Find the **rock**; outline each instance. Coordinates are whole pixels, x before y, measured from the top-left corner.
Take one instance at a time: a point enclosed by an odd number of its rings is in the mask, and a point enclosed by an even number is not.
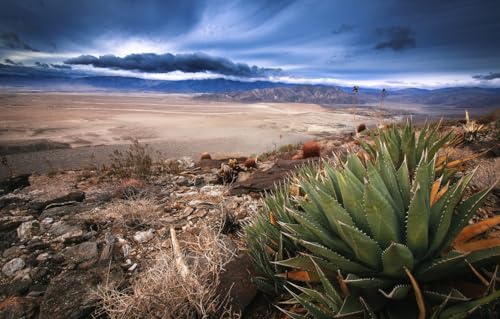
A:
[[[194,186],[199,186],[205,183],[205,178],[202,176],[196,176],[193,181]]]
[[[67,262],[78,264],[85,263],[86,268],[87,268],[97,261],[98,254],[97,243],[95,242],[84,242],[77,245],[67,248],[63,253],[65,258]]]
[[[225,265],[225,271],[220,276],[220,284],[217,288],[221,295],[225,295],[229,290],[232,301],[232,310],[244,312],[248,305],[250,304],[257,294],[257,288],[251,281],[251,277],[249,273],[252,269],[252,263],[250,258],[247,254],[242,254]]]
[[[147,231],[139,231],[135,233],[134,237],[133,237],[136,242],[140,243],[144,243],[150,241],[153,237],[154,239],[154,229],[150,229]]]
[[[81,191],[73,191],[64,195],[53,198],[49,198],[47,199],[42,197],[42,200],[39,199],[32,202],[29,205],[31,209],[41,212],[45,209],[48,209],[52,207],[56,207],[74,204],[74,203],[78,202],[82,202],[85,198],[85,193]]]
[[[80,270],[73,270],[57,275],[49,284],[40,305],[40,314],[39,319],[52,319],[57,318],[74,319],[89,318],[91,314],[94,310],[98,303],[99,298],[94,292],[97,286],[101,281],[99,276],[93,272]]]
[[[0,231],[7,231],[16,229],[19,225],[25,222],[32,220],[34,218],[30,215],[26,216],[8,216],[0,217]]]
[[[293,170],[306,164],[316,162],[320,159],[316,158],[317,159],[291,160],[279,160],[269,168],[260,168],[250,177],[247,180],[235,183],[229,192],[231,196],[252,193],[261,193],[265,191],[272,191],[280,182],[285,180]]]
[[[212,197],[218,197],[222,196],[223,192],[223,187],[219,186],[209,185],[205,185],[207,186],[203,186],[200,190],[200,194],[203,194]]]
[[[105,238],[105,244],[99,258],[99,262],[106,261],[110,259],[112,254],[113,246],[114,246],[115,238],[111,233],[106,233]]]
[[[13,278],[15,279],[10,282],[5,284],[0,285],[0,295],[11,296],[20,296],[28,292],[33,282],[29,276],[25,276],[27,277],[17,278]]]
[[[15,246],[5,249],[2,256],[5,258],[9,259],[10,258],[17,257],[23,253],[23,249],[26,248],[22,245],[18,246]]]
[[[25,222],[20,225],[17,229],[17,233],[19,240],[24,241],[30,240],[33,236],[38,235],[40,231],[40,224],[36,221],[32,220],[32,221]]]
[[[67,233],[74,232],[79,230],[82,231],[79,227],[65,223],[62,220],[51,225],[48,231],[51,234],[55,236],[59,236],[63,235]]]
[[[182,176],[177,176],[175,183],[178,186],[189,186],[191,184],[190,180],[186,177]]]
[[[14,258],[8,262],[3,266],[2,271],[5,275],[9,277],[13,276],[16,272],[24,268],[25,266],[25,261],[21,258]]]
[[[0,303],[0,318],[7,319],[34,319],[36,316],[38,308],[38,304],[37,299],[33,298],[11,297],[4,300]]]
[[[6,194],[12,192],[17,189],[26,187],[30,185],[29,180],[30,174],[23,174],[17,176],[4,179],[0,180],[0,194]]]
[[[42,253],[37,256],[36,259],[37,262],[42,262],[46,261],[49,257],[49,254],[45,252],[46,253]]]

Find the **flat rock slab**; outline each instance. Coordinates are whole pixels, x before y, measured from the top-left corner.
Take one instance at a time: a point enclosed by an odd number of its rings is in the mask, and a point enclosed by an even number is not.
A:
[[[0,180],[0,194],[6,194],[11,192],[17,189],[23,188],[29,186],[30,184],[29,180],[30,174],[24,174],[16,176]]]
[[[274,165],[267,169],[259,169],[249,177],[243,181],[235,183],[229,191],[230,195],[239,195],[251,193],[261,193],[265,191],[270,191],[274,190],[277,184],[281,181],[285,180],[290,174],[292,172],[303,165],[311,163],[317,163],[320,158],[309,158],[311,159],[295,160],[277,160]]]
[[[198,166],[203,169],[211,169],[215,168],[219,169],[220,168],[222,163],[227,163],[231,159],[236,159],[238,164],[243,164],[247,158],[248,157],[238,157],[236,158],[216,159],[205,159],[201,160],[198,162]]]
[[[221,296],[225,296],[229,292],[230,296],[232,299],[231,305],[234,310],[244,313],[246,309],[256,296],[258,291],[256,286],[251,282],[252,264],[250,257],[246,254],[242,254],[234,259],[225,266],[225,271],[221,274],[219,288],[218,286],[218,291]]]
[[[58,318],[73,319],[88,318],[94,310],[99,300],[93,291],[101,281],[100,277],[93,272],[87,271],[74,270],[63,273],[53,279],[50,283],[40,304],[40,314],[39,319],[51,319]]]

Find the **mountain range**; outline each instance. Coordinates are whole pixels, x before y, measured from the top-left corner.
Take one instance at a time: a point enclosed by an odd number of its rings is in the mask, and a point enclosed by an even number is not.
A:
[[[197,98],[202,99],[247,102],[284,102],[313,103],[326,105],[343,104],[351,104],[355,101],[360,104],[379,103],[380,99],[380,90],[368,88],[361,88],[359,93],[355,98],[350,88],[334,86],[294,84],[278,82],[262,81],[249,82],[232,80],[221,78],[213,79],[169,81],[144,79],[132,77],[110,76],[92,76],[84,74],[80,76],[69,76],[59,72],[50,73],[44,72],[25,74],[13,72],[4,73],[0,72],[0,88],[11,90],[80,91],[154,92],[175,93],[201,93]],[[415,103],[429,105],[442,105],[462,107],[500,107],[500,88],[452,87],[432,90],[415,88],[394,90],[389,90],[385,101],[401,103]]]

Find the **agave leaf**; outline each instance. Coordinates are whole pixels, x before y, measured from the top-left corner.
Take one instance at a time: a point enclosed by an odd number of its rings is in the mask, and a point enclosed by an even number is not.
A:
[[[361,303],[359,299],[353,296],[347,296],[345,299],[343,304],[342,304],[341,308],[335,317],[336,318],[340,318],[347,317],[359,314],[363,312],[364,308]]]
[[[362,297],[359,297],[361,303],[364,309],[364,317],[366,318],[377,319],[377,317],[374,311],[365,301]]]
[[[287,234],[285,234],[296,241],[305,248],[314,254],[326,259],[342,270],[348,270],[354,272],[369,272],[370,269],[360,264],[350,260],[320,244],[307,241],[295,238]]]
[[[407,220],[406,239],[407,245],[413,253],[414,256],[418,258],[423,256],[426,254],[428,246],[429,209],[430,210],[428,198],[424,192],[424,191],[418,184],[417,186],[407,214]]]
[[[302,287],[292,283],[288,283],[292,286],[303,293],[304,294],[310,297],[312,301],[315,301],[320,304],[327,305],[333,313],[339,312],[338,311],[341,304],[338,304],[327,296],[317,290]]]
[[[398,277],[402,277],[405,273],[404,268],[408,268],[410,271],[413,270],[414,264],[414,258],[412,253],[408,247],[402,244],[396,243],[392,243],[387,249],[382,252],[382,258],[384,273],[390,276]]]
[[[382,295],[388,299],[395,300],[399,300],[404,299],[411,290],[411,286],[409,285],[397,285],[393,287],[391,291],[387,292],[386,292],[381,289],[379,289],[379,291]]]
[[[360,261],[368,266],[373,269],[379,269],[381,264],[381,254],[382,252],[376,241],[375,241],[367,235],[361,231],[354,227],[340,222],[339,224],[341,227],[346,238],[346,243],[351,249],[356,258]]]
[[[289,317],[293,319],[308,319],[307,317],[302,315],[291,312],[284,309],[280,307],[275,305],[275,307]]]
[[[316,236],[320,240],[322,244],[328,247],[337,251],[346,252],[347,248],[343,242],[324,229],[322,226],[311,218],[309,214],[306,214],[297,210],[287,208],[290,214],[303,226]]]
[[[467,302],[468,303],[461,303],[447,308],[441,313],[440,318],[465,318],[470,316],[470,312],[474,310],[478,307],[489,303],[500,297],[500,290],[497,291],[489,295],[482,298]]]
[[[383,249],[389,246],[391,242],[400,242],[401,240],[400,235],[401,231],[399,228],[399,224],[397,215],[390,204],[382,194],[377,189],[373,183],[365,183],[364,200],[367,221],[369,225],[373,238],[378,242]]]
[[[465,227],[458,235],[455,239],[453,244],[455,245],[466,242],[474,237],[479,235],[487,231],[500,223],[500,215],[493,217],[487,219]]]
[[[337,171],[337,177],[342,195],[343,201],[343,205],[346,210],[350,215],[355,223],[357,227],[358,227],[367,233],[368,229],[368,225],[364,211],[362,201],[358,200],[363,197],[363,184],[356,178],[352,172],[350,173],[349,169],[344,169],[344,175]]]
[[[455,252],[439,259],[428,262],[419,267],[416,273],[417,276],[420,280],[425,281],[436,279],[445,275],[449,275],[451,270],[452,271],[459,269],[463,266],[466,266],[465,260],[466,256],[469,260],[471,258],[466,255],[468,254],[463,254]]]
[[[486,249],[474,251],[468,254],[467,259],[471,264],[482,264],[483,262],[487,262],[490,260],[498,260],[500,257],[500,246],[495,246],[497,247],[486,248]]]
[[[483,250],[489,248],[497,247],[500,246],[500,238],[487,238],[489,239],[484,239],[465,243],[461,243],[457,245],[453,246],[459,251],[464,252],[470,252]]]
[[[319,266],[314,259],[311,259],[312,263],[316,266],[316,271],[319,277],[323,287],[328,297],[332,300],[339,306],[342,302],[342,298],[332,284],[325,275],[321,268]]]
[[[273,295],[278,293],[277,287],[274,285],[272,283],[268,278],[260,277],[255,277],[251,278],[252,283],[256,285],[258,289],[268,294],[269,295]]]
[[[410,203],[410,175],[407,162],[406,155],[403,161],[397,172],[397,179],[403,203],[404,208],[399,215],[400,217],[400,221],[404,220],[403,213],[407,211]]]
[[[397,212],[398,218],[402,222],[404,219],[404,213],[399,211],[399,208],[396,204],[393,198],[382,177],[379,173],[377,169],[372,163],[368,163],[367,168],[369,183],[373,185],[384,197],[392,206],[394,212]]]
[[[433,219],[440,214],[439,221],[431,226],[431,231],[433,236],[430,247],[429,246],[428,256],[430,256],[440,248],[438,247],[442,247],[443,242],[448,234],[449,229],[452,224],[453,214],[455,208],[461,198],[461,194],[462,184],[466,181],[463,179],[454,185],[450,191],[449,190],[445,196],[444,194],[442,209],[440,203],[436,206],[435,210],[431,209],[431,215]],[[440,212],[436,211],[436,210],[441,208]],[[437,227],[433,226],[437,224]]]
[[[296,269],[300,269],[305,270],[309,272],[315,272],[316,268],[315,263],[312,261],[313,257],[315,261],[330,272],[334,273],[339,269],[331,264],[317,257],[306,255],[300,255],[284,260],[277,260],[272,263],[286,267]]]
[[[417,152],[422,152],[421,150],[419,151],[415,144],[416,143],[415,134],[416,133],[408,131],[403,137],[402,146],[402,150],[406,157],[409,172],[410,172],[412,175],[414,171],[418,162],[417,157]]]
[[[435,301],[442,302],[446,300],[450,302],[459,302],[468,301],[472,299],[465,296],[459,291],[455,289],[451,289],[450,291],[445,292],[441,291],[425,290],[423,292],[424,295]]]
[[[348,274],[348,275],[344,280],[344,281],[347,285],[359,288],[367,289],[372,288],[381,288],[390,287],[394,285],[394,281],[393,280],[378,278],[362,278],[356,275],[352,274]]]
[[[381,151],[380,162],[380,174],[386,185],[397,207],[397,211],[404,211],[404,205],[402,197],[400,191],[397,179],[397,173],[394,164],[390,158],[388,152],[386,145],[384,145]]]
[[[354,154],[348,154],[345,166],[357,177],[360,182],[363,182],[364,177],[366,172],[366,170],[363,164],[359,158],[359,157]]]
[[[313,303],[300,296],[296,294],[287,287],[285,285],[285,288],[290,294],[294,298],[311,314],[314,318],[319,319],[328,319],[330,318],[335,314],[330,311],[328,311],[325,309],[319,307]]]
[[[475,213],[479,207],[489,194],[496,184],[495,182],[490,188],[481,191],[476,193],[458,205],[455,210],[456,217],[454,219],[458,221],[451,225],[447,235],[441,247],[441,249],[447,248],[453,241],[463,228],[468,225],[468,222]]]

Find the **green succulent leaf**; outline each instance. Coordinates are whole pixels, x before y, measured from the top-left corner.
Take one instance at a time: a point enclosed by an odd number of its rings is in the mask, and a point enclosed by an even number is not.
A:
[[[386,298],[392,300],[401,300],[405,298],[412,289],[411,285],[405,285],[398,285],[394,286],[391,290],[387,292],[379,288],[379,292]]]
[[[344,280],[345,283],[349,286],[360,288],[368,289],[371,288],[383,288],[390,287],[394,285],[394,281],[389,279],[375,278],[362,278],[358,276],[353,274],[349,274]]]
[[[414,258],[412,253],[410,249],[406,246],[402,244],[396,243],[392,243],[387,249],[383,251],[382,255],[383,271],[386,275],[393,277],[404,277],[405,273],[404,269],[405,267],[411,271],[413,270],[414,264]]]
[[[406,241],[407,245],[413,253],[414,256],[418,258],[423,256],[426,254],[428,246],[428,236],[430,208],[428,192],[426,194],[424,189],[417,185],[407,214]]]
[[[377,242],[364,233],[358,229],[351,226],[343,223],[339,223],[345,237],[346,243],[351,248],[353,253],[359,261],[367,265],[373,269],[379,269],[381,264],[381,254],[382,252]]]

